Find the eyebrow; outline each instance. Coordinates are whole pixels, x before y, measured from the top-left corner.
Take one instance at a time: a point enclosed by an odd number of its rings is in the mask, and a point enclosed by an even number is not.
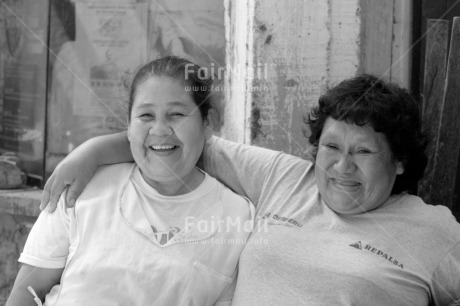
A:
[[[359,137],[357,140],[364,146],[368,146],[377,149],[381,149],[381,146],[378,141],[365,137]],[[342,138],[337,135],[338,134],[330,133],[325,133],[323,139],[323,141],[340,141]]]
[[[168,102],[168,105],[177,106],[188,106],[188,104],[180,101],[174,101],[172,102]]]
[[[182,106],[187,107],[188,105],[189,104],[179,101],[174,101],[172,102],[167,102],[167,105],[170,106]],[[142,102],[138,104],[138,107],[142,108],[146,108],[146,107],[150,108],[151,107],[156,107],[150,103],[144,103]]]
[[[333,140],[339,139],[339,140],[342,138],[337,135],[333,133],[327,132],[329,131],[324,131],[322,135],[321,136],[322,139]]]

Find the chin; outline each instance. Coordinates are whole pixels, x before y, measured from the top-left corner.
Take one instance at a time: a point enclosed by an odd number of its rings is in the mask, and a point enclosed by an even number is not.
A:
[[[343,196],[349,196],[347,195],[342,195],[342,197],[340,198],[333,198],[331,199],[331,203],[335,203],[332,205],[328,205],[332,210],[339,214],[347,215],[356,214],[363,212],[359,207],[357,207],[355,203],[351,202],[343,202]]]
[[[335,212],[342,215],[348,215],[355,214],[354,210],[347,209],[343,209],[343,207],[339,207],[341,208],[337,208],[333,209],[334,211]]]

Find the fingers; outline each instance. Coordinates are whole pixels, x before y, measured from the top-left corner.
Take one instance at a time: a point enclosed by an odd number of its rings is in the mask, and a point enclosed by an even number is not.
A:
[[[67,186],[67,185],[61,182],[59,182],[55,181],[53,185],[50,197],[50,201],[48,207],[48,211],[50,212],[54,212],[56,208],[61,195],[64,191]]]
[[[74,182],[74,183],[70,185],[67,191],[66,198],[66,203],[67,207],[74,207],[75,205],[76,200],[78,197],[82,192],[85,186],[77,181]]]
[[[45,196],[50,199],[49,200],[49,201],[47,209],[51,213],[55,211],[56,208],[61,195],[64,191],[68,184],[64,184],[62,181],[54,180],[51,187],[50,186],[51,191],[47,190],[48,195]],[[47,184],[48,186],[48,181]]]
[[[44,210],[46,208],[50,198],[50,194],[48,190],[44,190],[42,194],[42,196],[40,206],[40,210]]]
[[[55,178],[54,174],[50,176],[45,185],[44,188],[42,195],[40,206],[40,210],[44,210],[47,206],[49,201],[50,201],[50,197],[51,191],[50,191],[54,182]]]

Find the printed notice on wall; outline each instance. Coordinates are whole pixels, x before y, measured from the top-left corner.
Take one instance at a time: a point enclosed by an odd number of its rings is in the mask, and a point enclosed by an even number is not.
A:
[[[126,107],[124,98],[126,94],[122,82],[127,79],[126,73],[135,71],[140,65],[146,61],[147,47],[147,19],[148,8],[146,3],[106,2],[96,2],[76,3],[76,36],[75,47],[81,61],[81,66],[76,71],[77,80],[74,84],[74,91],[76,95],[72,106],[74,115],[83,116],[111,117],[116,120],[122,120],[122,115]]]
[[[11,150],[18,150],[21,142],[24,148],[26,143],[28,149],[21,153],[32,153],[32,147],[30,141],[42,136],[40,132],[34,130],[34,113],[36,105],[34,102],[37,100],[37,93],[35,80],[38,68],[32,64],[12,63],[7,64],[5,71],[4,93],[3,97],[4,101],[2,116],[2,129],[4,133],[1,138],[3,148]]]

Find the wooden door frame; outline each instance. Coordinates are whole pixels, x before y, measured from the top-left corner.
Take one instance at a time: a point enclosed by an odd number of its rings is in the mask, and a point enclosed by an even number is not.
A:
[[[414,94],[421,97],[421,93],[423,93],[424,66],[425,56],[425,49],[426,43],[425,36],[428,19],[444,19],[450,22],[448,39],[450,40],[450,34],[453,17],[460,16],[460,0],[412,0],[413,8],[413,45],[412,54],[411,89]],[[458,167],[457,171],[453,205],[451,208],[458,221],[460,221],[460,167]],[[460,156],[459,158],[458,165],[460,165]],[[435,204],[445,204],[443,203],[432,203]]]

